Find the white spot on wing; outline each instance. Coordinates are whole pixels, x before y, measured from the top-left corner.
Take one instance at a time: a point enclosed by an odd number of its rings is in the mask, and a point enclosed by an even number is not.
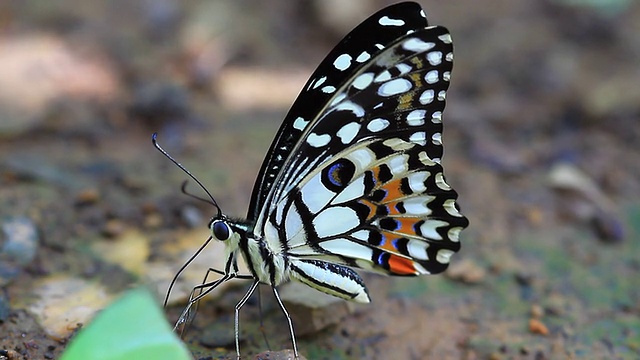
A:
[[[422,146],[426,145],[426,133],[424,132],[417,132],[413,134],[412,134],[409,139],[412,142]]]
[[[373,81],[374,76],[373,73],[363,73],[354,79],[352,86],[360,90],[362,90],[368,87]]]
[[[458,210],[455,204],[455,200],[453,199],[449,199],[444,202],[443,206],[447,212],[448,213],[453,216],[458,217],[462,217],[462,215]]]
[[[410,38],[403,42],[402,46],[405,50],[417,52],[423,52],[428,50],[434,47],[436,43],[430,42],[425,42],[420,39],[416,38]]]
[[[453,53],[452,52],[448,53],[445,57],[446,61],[451,62],[453,61]]]
[[[412,68],[410,65],[404,63],[400,63],[395,66],[399,71],[401,76],[402,75],[403,75],[410,72]]]
[[[360,240],[367,241],[369,237],[369,230],[359,230],[355,232],[350,235],[355,238]]]
[[[451,228],[448,232],[449,239],[454,242],[459,242],[459,236],[460,232],[464,229],[461,227],[453,227],[455,228]]]
[[[314,133],[309,134],[309,135],[307,139],[307,143],[312,146],[315,147],[321,147],[326,145],[330,142],[331,138],[331,136],[327,134],[318,135]]]
[[[435,220],[431,219],[425,221],[420,227],[421,232],[422,236],[428,238],[432,240],[442,240],[442,236],[435,230],[440,227],[446,226],[450,223],[440,220]]]
[[[415,259],[422,260],[428,260],[428,255],[426,249],[428,248],[429,244],[425,242],[421,241],[412,240],[407,243],[407,249],[410,256]]]
[[[420,96],[419,100],[421,104],[425,105],[430,104],[433,100],[435,95],[433,89],[427,89],[429,90],[425,90]]]
[[[313,83],[313,88],[315,89],[321,85],[326,81],[327,77],[325,76],[322,77],[315,81],[314,85]]]
[[[318,214],[313,220],[313,224],[318,236],[322,238],[338,235],[346,232],[354,228],[360,224],[359,218],[353,209],[346,207],[329,207]]]
[[[429,84],[433,84],[437,82],[439,80],[438,71],[436,70],[432,70],[428,72],[427,72],[425,76],[424,77],[425,81]]]
[[[448,44],[452,43],[452,39],[450,34],[449,33],[445,33],[447,34],[444,34],[437,37],[444,43]]]
[[[450,250],[446,249],[442,249],[440,250],[439,250],[436,256],[436,260],[440,263],[444,264],[448,264],[450,261],[451,256],[455,253],[454,252]]]
[[[367,51],[363,51],[356,59],[357,62],[362,63],[366,61],[371,58],[371,53],[370,55]]]
[[[442,61],[442,52],[438,51],[431,51],[433,52],[429,52],[426,57],[429,63],[434,66],[437,65],[439,65]]]
[[[419,126],[424,124],[425,120],[426,110],[413,110],[407,115],[406,119],[409,126]]]
[[[346,54],[341,54],[341,55],[337,57],[333,64],[335,68],[341,71],[343,71],[347,69],[351,66],[351,62],[352,58],[350,55]]]
[[[386,97],[397,95],[406,92],[412,88],[412,84],[409,80],[402,78],[391,80],[381,85],[378,90],[378,94],[381,96]]]
[[[434,199],[434,197],[428,196],[424,196],[409,198],[403,201],[403,204],[407,214],[419,216],[425,216],[430,215],[432,211],[428,208],[427,204]]]
[[[425,171],[420,171],[422,172],[416,172],[409,175],[408,178],[410,188],[416,193],[421,193],[425,191],[426,187],[424,183],[428,177],[429,173]]]
[[[388,120],[381,118],[377,118],[370,121],[367,126],[367,129],[372,132],[378,132],[388,127],[390,123]]]
[[[441,133],[434,133],[432,136],[432,142],[436,145],[442,145],[441,137]]]
[[[432,166],[436,164],[437,163],[430,158],[429,157],[425,151],[423,151],[418,154],[420,162],[424,164],[426,166]]]
[[[391,79],[391,73],[387,70],[386,70],[382,72],[377,76],[375,77],[374,81],[378,83],[381,82],[387,81]]]
[[[442,112],[438,111],[437,111],[432,114],[432,118],[431,120],[432,122],[437,124],[442,122]]]
[[[405,24],[405,22],[403,20],[399,19],[392,19],[387,16],[383,16],[378,21],[380,25],[387,26],[401,26]]]
[[[331,94],[331,93],[335,92],[336,88],[333,86],[328,86],[330,85],[322,87],[321,91],[325,93]]]
[[[347,155],[347,159],[351,160],[357,167],[360,172],[363,169],[368,168],[372,162],[376,160],[375,154],[372,151],[365,147],[364,147],[351,152]]]
[[[338,105],[335,107],[335,111],[350,111],[354,113],[357,117],[362,117],[366,114],[362,106],[350,101],[348,101]]]
[[[296,118],[293,124],[293,126],[294,128],[302,131],[309,122],[304,119],[305,118],[299,117],[297,118]]]
[[[440,101],[444,101],[446,98],[446,92],[445,90],[441,90],[438,94],[438,100]]]
[[[388,165],[392,174],[397,175],[402,174],[408,171],[408,165],[406,160],[407,160],[408,155],[400,155],[393,157],[389,160]]]
[[[345,125],[339,130],[337,131],[337,135],[341,140],[343,144],[347,144],[351,142],[355,137],[357,135],[361,125],[355,122],[352,122]]]
[[[410,142],[407,142],[401,139],[397,138],[392,138],[384,141],[383,142],[384,145],[391,148],[395,151],[401,151],[409,149],[413,147],[415,145]]]
[[[451,190],[451,188],[446,182],[444,179],[444,175],[440,172],[435,175],[436,179],[435,182],[438,187],[443,190],[447,191]]]

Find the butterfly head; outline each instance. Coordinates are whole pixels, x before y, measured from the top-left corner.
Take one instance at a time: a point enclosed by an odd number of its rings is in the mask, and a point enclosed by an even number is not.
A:
[[[228,222],[222,217],[216,217],[211,220],[209,225],[212,235],[215,240],[224,241],[229,240],[232,236],[234,232]]]
[[[213,239],[223,242],[228,250],[234,251],[233,250],[237,249],[242,238],[251,237],[250,232],[251,227],[249,223],[241,219],[231,219],[220,213],[212,218],[209,223],[209,228]]]

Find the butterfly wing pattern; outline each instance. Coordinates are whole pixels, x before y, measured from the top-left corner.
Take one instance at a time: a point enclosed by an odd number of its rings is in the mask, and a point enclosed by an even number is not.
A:
[[[201,292],[191,298],[189,306],[222,282],[237,277],[237,258],[242,255],[255,282],[236,307],[236,352],[240,357],[238,312],[259,283],[270,285],[288,321],[296,358],[297,349],[291,320],[279,297],[276,286],[293,279],[334,296],[360,302],[370,302],[365,284],[354,268],[390,275],[409,276],[440,273],[447,268],[451,255],[460,249],[459,232],[469,225],[456,204],[457,194],[445,181],[442,164],[442,115],[453,62],[453,46],[448,30],[439,26],[429,26],[423,11],[417,3],[407,2],[390,6],[371,16],[352,31],[330,52],[310,78],[282,124],[266,157],[255,184],[246,220],[232,220],[219,211],[210,223],[213,238],[225,242],[228,258],[222,279],[195,287]]]
[[[436,274],[447,268],[450,256],[460,248],[458,234],[469,222],[459,213],[455,201],[458,195],[445,181],[440,160],[442,156],[442,118],[453,59],[451,38],[444,27],[429,27],[418,4],[408,3],[390,7],[374,15],[354,30],[324,60],[309,81],[287,117],[271,148],[271,159],[267,158],[262,172],[273,178],[269,187],[261,188],[263,177],[255,194],[265,194],[262,203],[253,207],[261,209],[254,227],[254,235],[264,239],[271,248],[282,254],[292,277],[322,291],[344,298],[368,302],[366,289],[355,271],[336,265],[344,265],[392,275]],[[311,114],[302,111],[304,104],[314,104]],[[381,39],[370,34],[385,34],[387,38]],[[277,283],[278,272],[275,268],[273,282]],[[289,152],[274,156],[278,149]],[[362,41],[367,35],[375,41]]]

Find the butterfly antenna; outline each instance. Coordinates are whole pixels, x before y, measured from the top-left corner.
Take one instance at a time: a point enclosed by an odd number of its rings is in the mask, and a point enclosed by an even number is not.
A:
[[[176,282],[178,278],[182,273],[188,266],[204,249],[209,243],[212,239],[212,236],[210,236],[191,257],[183,264],[179,270],[174,276],[171,282],[165,298],[163,306],[166,307],[168,302],[171,291]]]
[[[157,143],[157,133],[153,133],[152,138],[152,142],[155,147],[166,157],[171,161],[183,171],[199,185],[209,197],[211,199],[211,203],[216,207],[218,212],[218,216],[221,216],[222,214],[221,210],[217,203],[211,194],[203,184],[190,172],[181,164],[177,161]]]
[[[211,205],[216,206],[210,199],[204,198],[194,194],[187,191],[188,180],[184,180],[184,181],[181,186],[181,192],[186,195],[195,199],[206,203]]]

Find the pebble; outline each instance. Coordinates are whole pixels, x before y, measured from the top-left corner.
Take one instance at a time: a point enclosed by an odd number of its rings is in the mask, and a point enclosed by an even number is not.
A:
[[[531,333],[545,336],[549,334],[549,331],[545,324],[541,321],[537,319],[533,318],[532,317],[529,321],[529,330]]]
[[[595,234],[601,242],[613,243],[622,241],[625,236],[625,229],[620,216],[617,212],[615,203],[609,198],[591,178],[572,164],[556,164],[550,171],[548,178],[549,185],[554,189],[559,192],[562,198],[559,202],[559,209],[564,215],[590,225]]]
[[[0,290],[0,323],[1,323],[7,320],[9,316],[10,312],[10,305],[9,300],[4,290]]]
[[[91,282],[78,278],[57,275],[43,278],[35,284],[31,293],[26,298],[19,301],[27,302],[29,312],[33,314],[40,325],[49,336],[57,340],[66,338],[72,334],[80,324],[87,324],[95,313],[105,307],[110,301],[112,297],[108,293],[105,288],[95,282]]]
[[[89,188],[83,190],[76,194],[75,199],[75,206],[82,206],[91,205],[97,203],[100,199],[100,195],[97,189],[93,188]]]
[[[480,266],[474,261],[470,259],[463,259],[463,260],[452,263],[445,274],[448,278],[459,281],[469,284],[477,284],[482,282],[486,276],[486,270]]]
[[[537,319],[541,319],[544,314],[545,313],[543,307],[537,304],[533,304],[531,307],[530,312],[532,318]]]
[[[22,268],[30,263],[35,257],[40,239],[37,227],[29,217],[13,217],[4,219],[1,225],[2,233],[0,240],[0,286],[6,285],[20,273]]]
[[[127,228],[126,224],[122,221],[118,219],[111,219],[107,221],[102,229],[102,234],[110,238],[115,238],[123,234]]]

